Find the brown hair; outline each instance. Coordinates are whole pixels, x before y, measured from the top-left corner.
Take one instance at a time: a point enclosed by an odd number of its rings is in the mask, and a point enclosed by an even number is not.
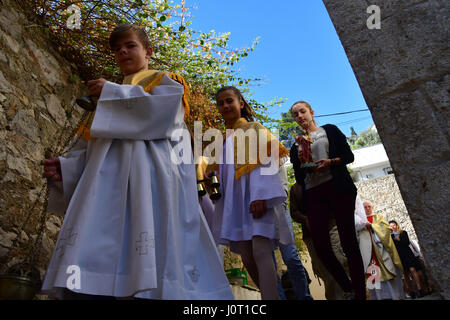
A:
[[[218,90],[215,96],[217,101],[217,97],[223,92],[228,90],[232,90],[235,95],[242,101],[244,102],[244,106],[241,110],[241,117],[245,118],[247,121],[252,122],[254,121],[255,114],[253,110],[249,104],[247,103],[239,89],[233,86],[224,86]]]
[[[296,105],[301,103],[306,105],[307,109],[308,107],[311,112],[313,111],[313,110],[311,106],[308,102],[304,101],[298,101],[296,102],[291,106],[290,111],[292,114],[292,108]]]
[[[301,103],[305,105],[310,111],[312,114],[313,110],[311,106],[308,102],[304,101],[300,100],[302,101],[298,101],[293,104],[290,109],[290,110],[292,116],[292,108],[296,105]],[[316,122],[313,118],[312,122],[313,121],[316,126],[317,124]]]
[[[391,220],[388,222],[389,224],[394,223],[397,227],[397,229],[399,233],[402,233],[403,230],[402,229],[398,223],[394,220]]]
[[[138,38],[145,49],[146,49],[152,46],[151,45],[147,35],[145,31],[141,28],[136,25],[132,24],[121,24],[116,27],[111,33],[111,34],[109,38],[109,44],[112,51],[114,47],[114,46],[119,40],[133,32],[135,33]]]

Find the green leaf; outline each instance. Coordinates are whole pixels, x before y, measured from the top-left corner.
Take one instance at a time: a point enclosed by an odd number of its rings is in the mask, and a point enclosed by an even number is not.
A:
[[[152,64],[155,69],[174,72],[181,74],[196,93],[203,95],[205,99],[214,99],[215,90],[221,86],[233,83],[239,85],[241,91],[250,97],[252,93],[250,87],[262,83],[263,79],[239,77],[240,73],[232,67],[250,55],[259,38],[255,40],[249,39],[250,46],[240,49],[229,47],[230,32],[219,34],[212,30],[207,32],[191,29],[192,21],[189,12],[184,13],[183,26],[175,19],[180,16],[180,5],[172,2],[181,2],[170,0],[114,0],[110,1],[102,0],[87,0],[79,3],[84,15],[92,8],[96,6],[92,13],[92,19],[106,22],[108,26],[115,26],[122,23],[135,23],[144,27],[155,49],[155,55],[158,60],[153,60]],[[91,26],[86,22],[87,27],[71,34],[58,32],[67,20],[58,10],[66,4],[67,0],[53,0],[49,1],[30,1],[35,3],[36,13],[47,12],[46,20],[42,22],[43,28],[56,27],[49,30],[51,36],[55,38],[58,46],[64,48],[70,60],[83,70],[80,75],[82,79],[90,78],[97,74],[102,74],[114,81],[119,81],[120,72],[110,53],[108,44],[109,32],[105,26]],[[275,107],[280,99],[275,99],[273,103],[262,104],[252,100],[251,104],[258,114],[257,119],[269,123],[274,120],[263,114],[271,112],[270,108]],[[208,125],[217,122],[207,120]],[[224,53],[222,57],[218,57],[219,52]]]

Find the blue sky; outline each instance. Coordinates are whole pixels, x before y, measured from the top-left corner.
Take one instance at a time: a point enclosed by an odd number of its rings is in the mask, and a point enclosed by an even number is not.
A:
[[[272,109],[270,115],[275,118],[279,118],[281,112],[286,112],[295,101],[302,100],[309,101],[317,115],[336,113],[368,108],[330,18],[322,1],[318,0],[283,0],[275,1],[253,0],[186,0],[186,6],[191,7],[193,29],[204,31],[214,30],[218,33],[230,32],[230,47],[235,48],[249,47],[255,38],[261,37],[254,51],[237,65],[244,78],[265,78],[265,83],[259,87],[251,87],[256,101],[267,102],[276,97],[289,99],[282,106]],[[316,119],[321,124],[332,123],[338,125],[345,135],[350,136],[350,126],[354,127],[357,133],[368,128],[373,122],[369,111]]]

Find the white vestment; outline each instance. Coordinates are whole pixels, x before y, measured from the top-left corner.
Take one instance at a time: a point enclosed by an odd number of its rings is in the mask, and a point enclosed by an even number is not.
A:
[[[355,210],[355,228],[357,232],[360,250],[364,266],[364,270],[366,274],[371,267],[372,251],[373,241],[383,260],[385,266],[395,277],[389,280],[377,282],[379,283],[368,289],[370,296],[370,300],[381,300],[386,299],[399,300],[404,298],[401,276],[401,271],[395,265],[388,251],[384,247],[381,241],[377,235],[373,230],[369,231],[365,225],[368,221],[364,209],[363,204],[357,195]]]
[[[66,215],[43,284],[43,291],[48,293],[69,285],[71,290],[80,293],[121,297],[133,296],[154,299],[233,299],[233,295],[226,277],[214,242],[198,202],[195,169],[190,148],[182,149],[192,159],[190,164],[175,164],[170,157],[177,142],[169,140],[175,129],[186,129],[182,104],[183,86],[165,75],[160,85],[155,87],[147,94],[140,85],[122,85],[106,82],[97,106],[90,133],[97,140],[89,140],[84,149],[81,144],[65,157],[60,157],[63,182],[52,185],[49,203],[49,211]],[[79,282],[74,281],[74,274],[68,273],[69,266],[77,266],[81,272]]]
[[[272,240],[274,250],[279,242],[286,244],[290,244],[294,243],[284,212],[283,204],[287,197],[280,178],[280,172],[268,175],[262,173],[263,165],[259,166],[248,173],[243,175],[237,180],[235,178],[235,168],[234,164],[226,164],[227,153],[233,154],[234,146],[234,139],[231,137],[224,142],[225,147],[222,156],[223,162],[219,166],[220,190],[223,196],[215,204],[215,211],[210,226],[216,243],[221,244],[229,245],[232,251],[237,252],[233,242],[251,240],[253,236],[262,236]],[[266,200],[267,210],[261,218],[254,219],[250,211],[250,204],[256,200]]]

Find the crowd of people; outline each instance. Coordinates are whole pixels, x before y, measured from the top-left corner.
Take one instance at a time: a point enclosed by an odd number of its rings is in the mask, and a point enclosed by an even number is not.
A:
[[[383,217],[372,213],[372,205],[359,199],[356,188],[346,168],[354,158],[345,136],[334,124],[318,126],[314,120],[314,109],[305,101],[297,101],[291,108],[292,117],[305,133],[289,151],[263,126],[254,120],[255,113],[236,87],[226,86],[217,91],[216,100],[218,111],[227,129],[219,162],[201,167],[205,180],[218,177],[221,197],[213,201],[207,196],[199,198],[195,192],[197,183],[195,163],[174,163],[171,158],[177,143],[171,139],[175,130],[187,130],[184,118],[189,112],[186,83],[179,75],[147,69],[153,51],[144,31],[136,26],[125,24],[117,27],[111,34],[110,43],[116,62],[124,76],[123,84],[116,84],[101,78],[87,82],[90,95],[100,98],[92,117],[78,129],[79,140],[67,155],[44,160],[44,174],[50,186],[49,211],[66,215],[43,284],[43,292],[60,299],[234,299],[216,246],[225,245],[242,257],[243,264],[265,300],[286,299],[277,270],[273,252],[279,247],[297,300],[312,300],[307,273],[298,254],[291,221],[301,222],[303,239],[313,260],[313,270],[324,280],[327,299],[367,299],[367,288],[371,299],[403,299],[402,280],[408,294],[422,296],[430,290],[419,249],[413,253],[409,247],[412,243],[395,221],[386,222]],[[257,157],[239,162],[236,155],[240,150],[250,153],[249,141],[239,144],[232,133],[239,130],[263,133],[256,136]],[[283,159],[289,158],[293,166],[296,184],[289,189]],[[80,270],[80,280],[69,284],[67,269],[75,264]],[[193,159],[192,149],[183,149],[184,156]],[[266,173],[273,162],[278,165],[276,172]]]

